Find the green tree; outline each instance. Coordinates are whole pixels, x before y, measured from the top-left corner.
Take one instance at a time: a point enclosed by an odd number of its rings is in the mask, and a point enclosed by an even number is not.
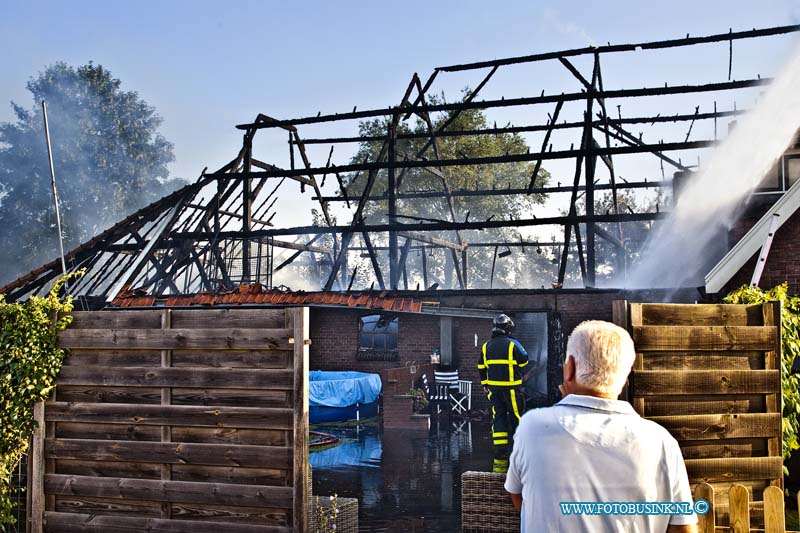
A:
[[[167,165],[174,160],[173,147],[158,131],[163,119],[136,92],[122,90],[120,81],[102,66],[92,63],[76,68],[60,62],[48,67],[26,84],[35,104],[29,110],[12,102],[16,122],[0,123],[0,247],[0,281],[7,281],[58,256],[58,248],[41,106],[42,99],[47,102],[55,168],[60,199],[65,246],[67,250],[87,240],[128,214],[162,196],[179,185],[179,180],[170,180]]]
[[[758,304],[777,301],[781,303],[781,337],[782,345],[780,366],[781,374],[781,410],[783,418],[782,429],[782,448],[784,461],[788,460],[793,452],[800,448],[800,377],[792,372],[793,364],[800,355],[800,297],[788,294],[788,284],[785,282],[768,290],[745,285],[731,292],[722,301],[731,304]],[[788,469],[784,465],[784,475],[789,475]]]
[[[398,193],[444,191],[445,184],[451,190],[478,190],[528,187],[534,168],[534,163],[504,163],[488,165],[468,165],[426,169],[422,168],[406,169],[399,181]],[[452,197],[452,211],[443,196],[428,198],[399,199],[396,206],[399,214],[432,219],[464,221],[468,214],[471,221],[530,218],[536,206],[544,203],[545,194],[526,195],[456,196]],[[443,159],[472,158],[526,153],[530,148],[519,134],[486,135],[437,137],[438,156]],[[552,264],[545,254],[536,254],[535,249],[527,248],[525,253],[518,247],[512,254],[497,258],[493,287],[537,286],[552,279]],[[426,258],[430,284],[436,282],[442,288],[457,287],[451,253],[445,249],[429,250]],[[491,247],[475,247],[469,250],[469,287],[489,287],[495,249]],[[517,227],[481,231],[461,231],[461,239],[467,242],[519,241],[523,238]],[[447,126],[447,130],[473,130],[491,127],[482,110],[464,110]],[[417,155],[429,138],[400,139],[396,141],[396,159],[418,159]],[[388,201],[377,201],[367,205],[363,216],[368,223],[387,223]],[[369,141],[361,144],[351,162],[375,161],[383,142]],[[367,181],[366,172],[349,174],[344,180],[349,197],[355,198],[363,193]],[[377,119],[360,123],[360,135],[365,136],[387,135],[389,119]],[[396,134],[424,134],[428,132],[427,124],[418,117],[415,121],[400,121]],[[408,255],[410,287],[421,281],[421,250]],[[371,195],[387,194],[387,171],[379,171]],[[432,125],[435,131],[453,118],[453,111],[431,116]],[[426,233],[457,244],[458,238],[454,231]],[[534,185],[539,188],[547,183],[550,173],[540,168]],[[370,277],[373,272],[368,259],[361,258],[365,265],[358,271]],[[380,255],[384,277],[388,278],[388,254]],[[386,236],[372,237],[374,245],[387,246]],[[422,156],[428,159],[437,158],[432,146]],[[433,103],[441,102],[442,98],[432,98]],[[499,252],[506,252],[506,247],[500,247]],[[412,222],[400,218],[399,222]]]

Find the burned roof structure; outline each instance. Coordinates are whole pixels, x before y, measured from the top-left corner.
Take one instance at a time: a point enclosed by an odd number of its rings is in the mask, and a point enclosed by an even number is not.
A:
[[[596,287],[598,248],[616,249],[614,269],[624,274],[633,243],[626,238],[626,224],[655,221],[665,216],[663,208],[637,212],[620,204],[618,194],[629,189],[658,189],[669,184],[672,172],[686,172],[692,167],[677,155],[712,147],[717,140],[717,120],[730,120],[745,111],[735,106],[735,91],[769,84],[769,78],[731,79],[734,42],[800,32],[796,25],[652,42],[598,46],[441,67],[424,80],[414,73],[398,104],[388,107],[285,119],[259,114],[253,122],[236,126],[243,131],[243,143],[236,157],[217,171],[203,172],[197,181],[140,210],[66,255],[68,270],[86,269],[88,273],[71,285],[70,292],[102,306],[123,294],[153,297],[230,292],[245,284],[273,288],[274,274],[304,259],[321,291],[409,289],[415,279],[426,289],[433,287],[424,260],[433,249],[447,256],[455,289],[472,289],[470,259],[475,250],[493,251],[490,285],[495,276],[495,262],[513,248],[546,250],[554,259],[553,287],[562,287],[571,267],[584,287]],[[710,83],[611,89],[604,84],[606,57],[616,62],[635,54],[693,47],[716,42],[725,47],[728,78]],[[548,63],[568,72],[574,85],[560,93],[547,94],[543,91],[483,99],[497,73],[507,68]],[[475,221],[453,208],[454,198],[525,197],[533,194],[562,194],[569,197],[565,209],[556,214],[512,213]],[[451,188],[445,174],[476,167],[502,167],[515,162],[531,165],[529,184],[523,187]],[[530,150],[478,156],[445,157],[439,148],[444,139],[499,135],[536,134]],[[281,192],[292,183],[317,202],[321,219],[314,225],[275,228],[273,223]],[[532,108],[547,109],[547,119],[536,123],[486,127],[465,130],[452,127],[459,115],[469,110],[508,112]],[[63,271],[58,259],[22,277],[0,289],[12,301],[43,293]],[[260,159],[253,142],[262,130],[279,131],[288,139],[288,166],[283,168]],[[342,131],[357,120],[380,119],[386,124],[383,134],[324,137],[301,136],[302,129],[323,123]],[[437,82],[452,73],[480,73],[479,82],[456,103],[433,97]],[[619,159],[642,154],[657,161],[661,169],[658,178],[620,179]],[[490,230],[501,228],[530,231],[542,227],[557,227],[557,239],[492,237]],[[443,202],[447,218],[431,218],[397,205],[425,198]],[[338,163],[333,159],[334,147],[356,147],[368,142],[374,147],[369,158]],[[571,175],[553,185],[536,181],[543,168],[558,161],[569,165]],[[413,170],[439,179],[438,190],[415,189],[407,178]],[[719,95],[710,110],[686,104],[685,95]],[[670,124],[673,138],[657,138],[632,130]],[[367,271],[368,284],[354,287],[353,258]],[[597,191],[611,195],[608,212],[594,212]],[[343,203],[349,207],[349,221],[339,224],[330,211]],[[326,159],[312,162],[311,145],[331,146]],[[381,217],[365,217],[366,207],[379,202],[387,206]],[[646,100],[646,104],[629,106],[637,112],[624,115],[617,101]],[[662,100],[677,95],[685,111],[676,113]],[[412,117],[425,125],[426,131],[404,129],[400,126]],[[695,139],[698,131],[700,123],[713,124],[713,135]],[[402,140],[418,140],[414,154],[398,149]],[[553,149],[554,135],[571,135],[572,141]],[[326,178],[340,187],[337,194],[322,193]],[[421,265],[410,265],[409,252],[420,249]],[[360,179],[359,195],[354,197],[346,185]],[[731,103],[730,108],[717,108],[717,99]]]

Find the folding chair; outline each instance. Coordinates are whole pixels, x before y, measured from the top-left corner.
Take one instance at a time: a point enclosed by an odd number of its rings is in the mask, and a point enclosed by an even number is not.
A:
[[[435,371],[434,373],[437,384],[446,384],[448,391],[448,397],[450,408],[460,415],[466,414],[471,408],[471,381],[461,380],[459,378],[457,369],[452,371]]]
[[[423,389],[431,407],[431,411],[432,413],[435,406],[437,414],[441,413],[442,404],[449,408],[449,392],[448,385],[435,382],[431,385],[428,381],[427,374],[422,374],[420,380],[422,381]]]
[[[467,380],[458,380],[457,396],[451,392],[450,396],[451,404],[451,408],[459,414],[466,414],[471,408],[471,398],[472,382]]]

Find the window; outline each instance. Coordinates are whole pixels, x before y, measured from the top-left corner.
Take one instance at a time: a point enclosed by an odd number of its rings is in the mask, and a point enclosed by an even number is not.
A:
[[[773,166],[761,182],[754,193],[781,193],[787,190],[796,182],[800,179],[800,154],[796,153],[787,153],[782,156]]]
[[[762,180],[755,192],[759,193],[780,192],[783,190],[782,175],[781,160],[778,160],[771,168],[764,178]]]
[[[783,157],[784,167],[783,171],[785,181],[784,185],[787,190],[797,182],[800,178],[800,154],[787,154]]]
[[[359,337],[359,359],[366,360],[397,360],[397,346],[399,319],[388,315],[369,315],[360,318]]]

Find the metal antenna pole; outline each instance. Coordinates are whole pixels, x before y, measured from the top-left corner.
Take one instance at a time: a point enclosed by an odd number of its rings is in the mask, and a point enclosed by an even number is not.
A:
[[[56,184],[53,161],[47,114],[46,104],[43,99],[42,104],[46,140],[48,153],[52,187],[55,210],[57,228],[59,240],[60,255],[63,273],[67,274],[63,242],[63,238],[60,215],[59,201]]]

